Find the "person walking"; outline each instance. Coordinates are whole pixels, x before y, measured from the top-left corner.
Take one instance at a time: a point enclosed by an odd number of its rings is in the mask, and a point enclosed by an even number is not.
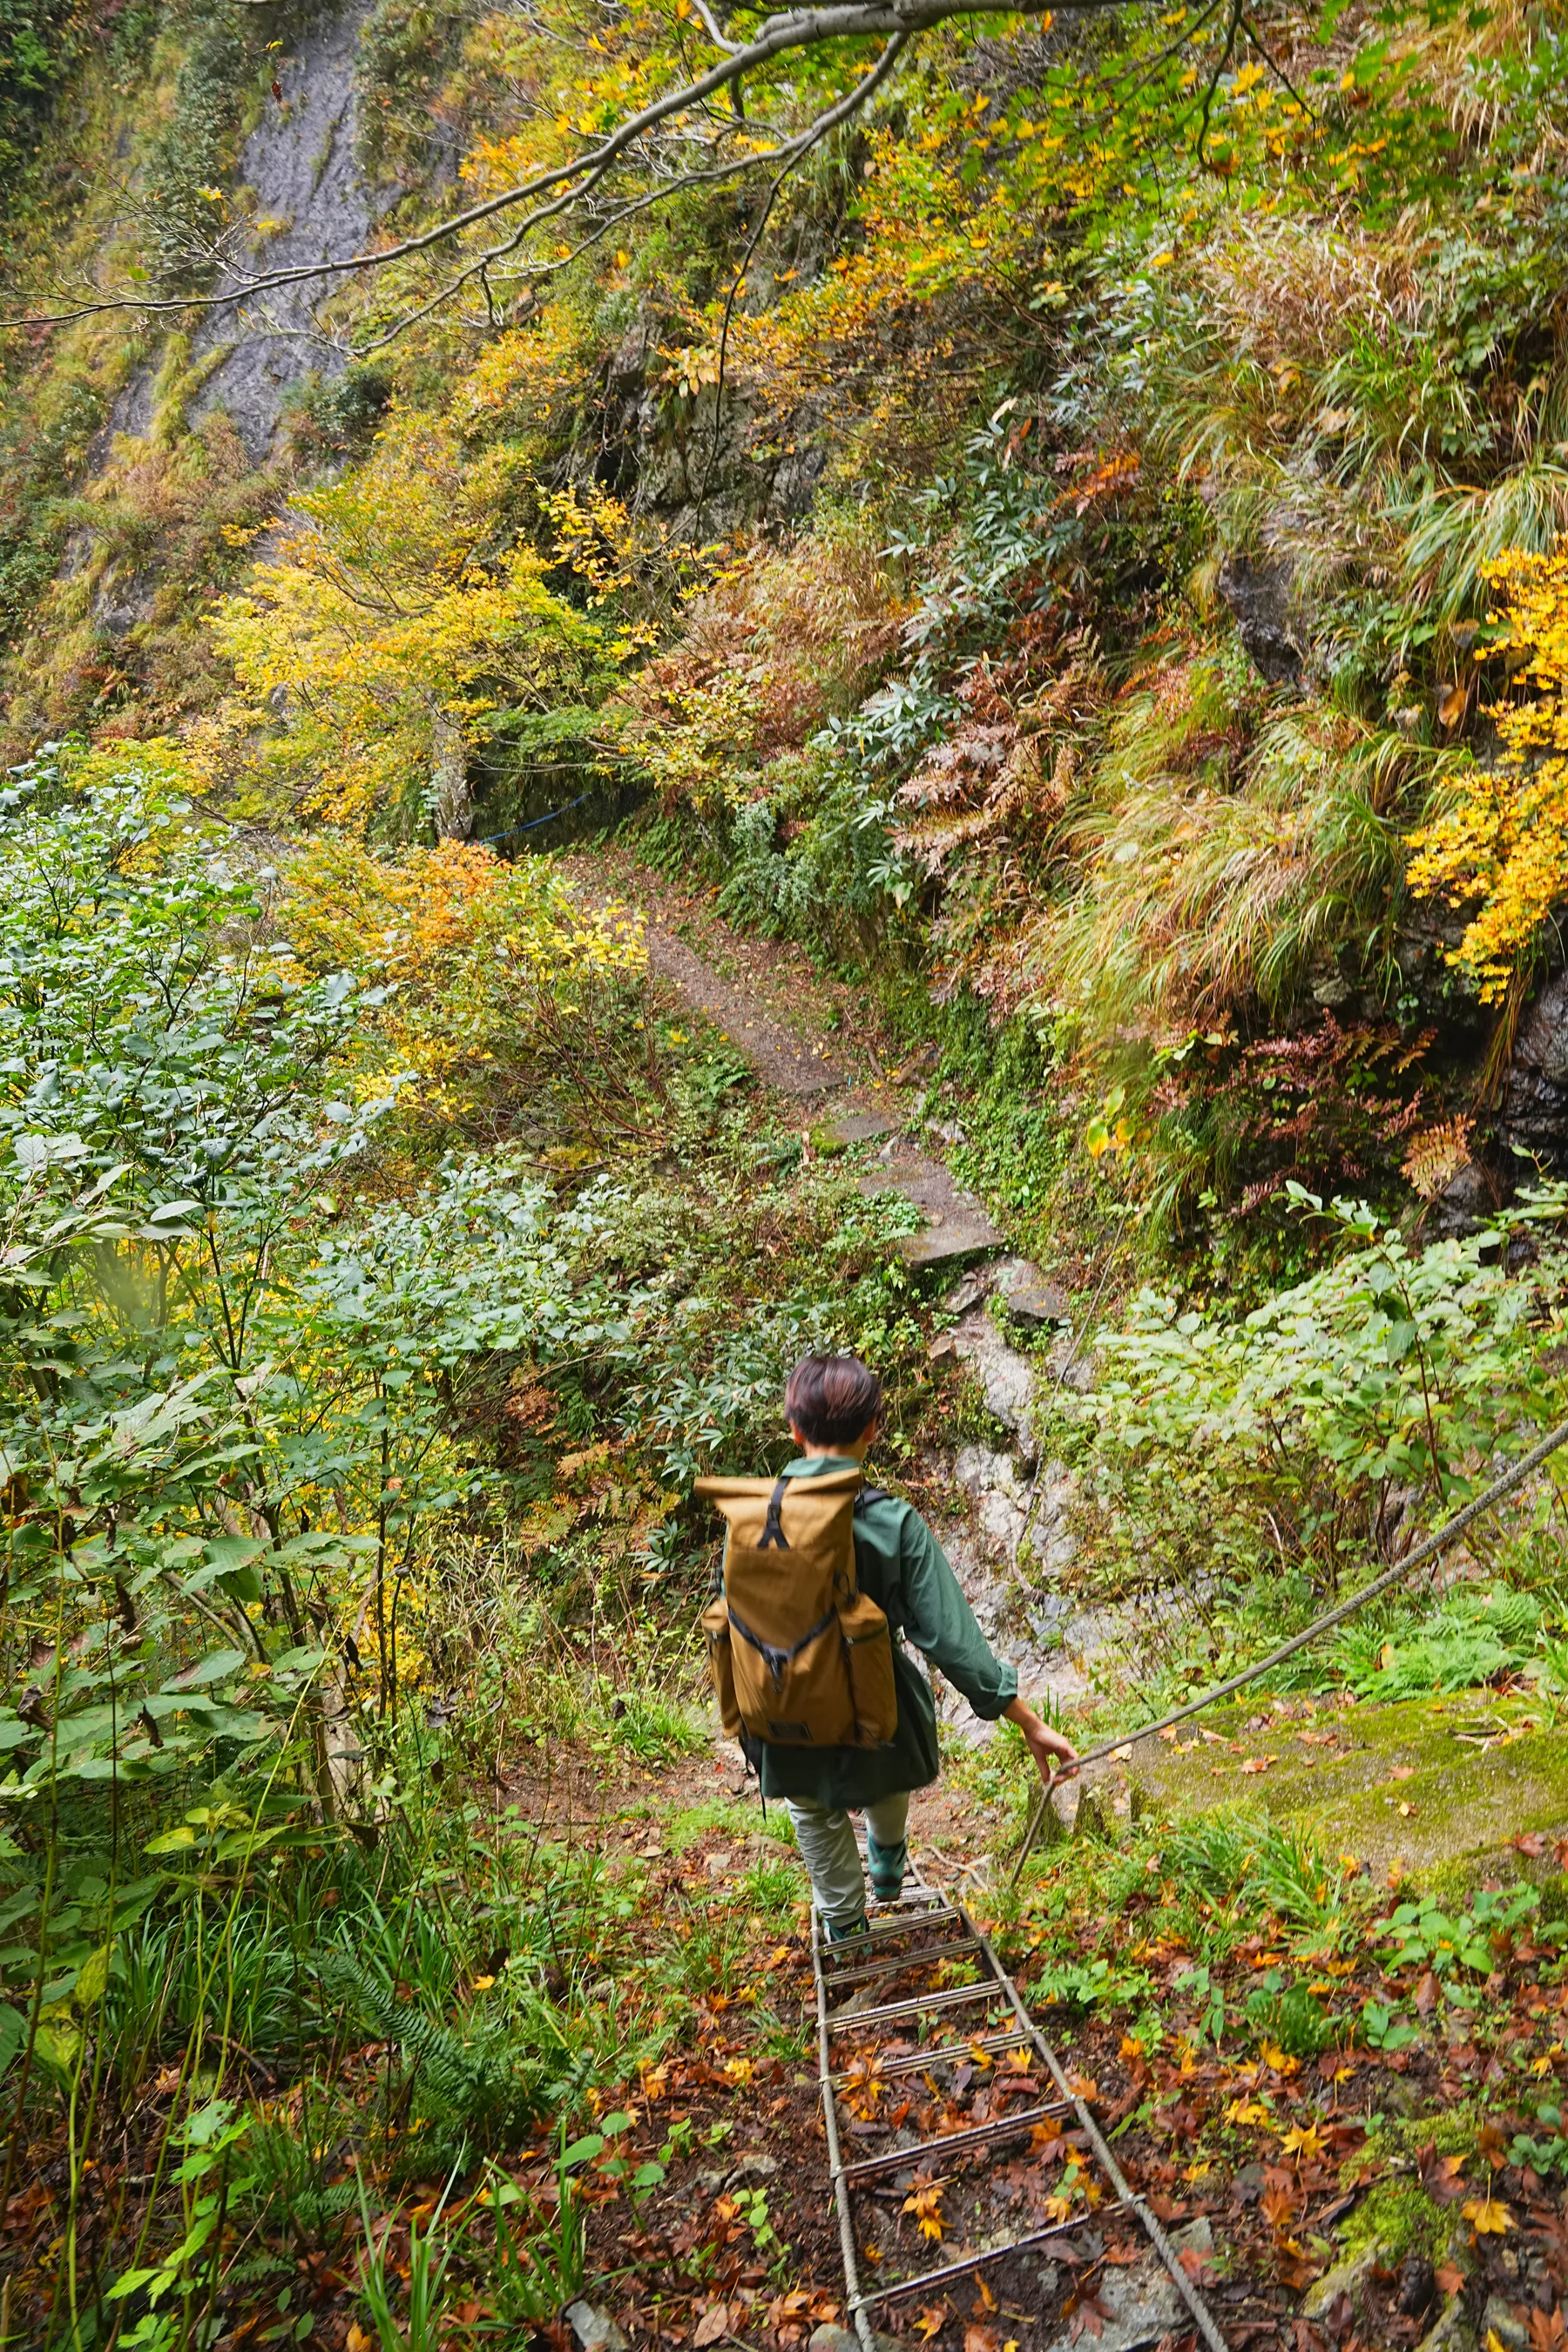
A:
[[[1047,1787],[1077,1764],[1076,1749],[1018,1695],[1016,1669],[994,1655],[933,1531],[912,1504],[863,1485],[852,1506],[854,1567],[859,1592],[886,1613],[897,1716],[889,1736],[872,1744],[818,1745],[745,1737],[743,1743],[758,1771],[763,1798],[784,1801],[830,1939],[843,1941],[868,1927],[867,1891],[851,1811],[864,1812],[871,1895],[883,1903],[899,1898],[907,1865],[907,1821],[910,1795],[941,1777],[936,1710],[931,1682],[902,1644],[907,1641],[961,1693],[979,1718],[1009,1720],[1019,1727]],[[795,1367],[785,1388],[784,1414],[799,1452],[781,1474],[784,1482],[838,1477],[863,1467],[879,1428],[883,1400],[880,1381],[858,1358],[806,1356]],[[775,1485],[770,1516],[778,1549],[767,1555],[768,1573],[787,1580],[792,1555],[779,1530],[784,1486]],[[750,1634],[731,1605],[728,1623],[772,1661],[785,1656]]]

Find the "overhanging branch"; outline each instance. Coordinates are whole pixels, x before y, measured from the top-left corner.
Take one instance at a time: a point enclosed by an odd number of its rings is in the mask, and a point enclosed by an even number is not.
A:
[[[126,290],[0,319],[0,330],[58,326],[114,311],[170,318],[258,300],[290,287],[351,278],[392,267],[452,243],[480,225],[541,197],[519,228],[460,271],[447,294],[519,246],[531,230],[589,194],[652,131],[792,51],[852,39],[879,38],[902,48],[914,36],[947,21],[983,16],[1034,16],[1048,13],[1047,0],[1015,0],[999,10],[993,0],[835,0],[835,5],[782,12],[767,18],[750,42],[730,47],[721,62],[650,102],[571,161],[545,168],[422,232],[374,250],[233,278],[211,294],[154,295]],[[721,166],[724,174],[773,162],[816,143],[829,118],[846,120],[882,78],[877,70],[787,145]],[[1073,0],[1072,15],[1110,13],[1121,0]],[[674,180],[662,194],[707,175]]]

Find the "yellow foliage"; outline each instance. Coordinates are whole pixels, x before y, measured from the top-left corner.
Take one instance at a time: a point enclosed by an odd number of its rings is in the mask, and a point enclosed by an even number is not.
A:
[[[516,485],[505,451],[475,467],[463,465],[451,425],[405,411],[380,436],[368,463],[332,486],[295,496],[294,524],[274,560],[258,566],[249,593],[225,599],[213,625],[234,667],[242,698],[196,736],[211,764],[237,771],[235,781],[278,779],[295,812],[334,824],[359,826],[389,802],[417,812],[444,766],[460,765],[489,712],[572,700],[603,665],[603,635],[543,586],[542,560],[526,542],[497,547],[497,512]]]
[[[1474,769],[1464,777],[1454,804],[1411,837],[1410,888],[1418,896],[1443,896],[1450,904],[1480,901],[1451,960],[1475,978],[1483,1003],[1497,1003],[1533,960],[1544,924],[1568,896],[1568,543],[1550,554],[1513,551],[1486,568],[1485,575],[1506,597],[1502,612],[1521,681],[1539,690],[1530,699],[1492,705],[1504,753],[1496,770]]]
[[[741,804],[756,791],[759,772],[781,755],[800,750],[836,709],[848,708],[869,686],[896,646],[904,609],[879,547],[875,517],[856,511],[821,516],[812,535],[784,550],[757,545],[724,569],[706,592],[688,602],[679,644],[654,659],[630,681],[623,698],[631,711],[629,734],[666,803]]]
[[[293,961],[313,974],[346,969],[390,992],[373,1062],[361,1075],[361,1092],[370,1099],[409,1079],[425,1115],[464,1122],[478,1093],[491,1102],[511,1069],[539,1045],[536,1024],[546,1003],[557,1020],[575,1017],[584,993],[606,983],[638,980],[646,969],[646,951],[638,919],[616,904],[591,909],[575,898],[556,866],[545,857],[505,862],[483,845],[455,842],[381,857],[341,835],[316,839],[290,866],[279,917]]]

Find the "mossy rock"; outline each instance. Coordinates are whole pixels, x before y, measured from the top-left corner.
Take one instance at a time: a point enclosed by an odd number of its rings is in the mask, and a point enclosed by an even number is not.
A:
[[[1436,2114],[1405,2118],[1384,2114],[1371,2126],[1363,2154],[1375,2161],[1393,2156],[1413,2160],[1420,2149],[1431,2145],[1438,2157],[1473,2157],[1486,2116],[1480,2102],[1459,2102]]]
[[[1202,1718],[1205,1728],[1237,1743],[1228,1753],[1205,1741],[1184,1755],[1153,1738],[1138,1742],[1136,1765],[1159,1811],[1176,1817],[1245,1801],[1264,1803],[1272,1818],[1308,1827],[1324,1848],[1352,1854],[1378,1872],[1405,1871],[1433,1887],[1440,1873],[1449,1900],[1466,1896],[1520,1833],[1535,1831],[1552,1837],[1568,1828],[1568,1743],[1554,1732],[1523,1727],[1538,1716],[1526,1700],[1499,1700],[1489,1693],[1459,1693],[1386,1706],[1322,1706],[1310,1717],[1280,1712],[1258,1727],[1257,1705],[1213,1709]],[[1521,1727],[1514,1737],[1482,1754],[1463,1734],[1498,1730],[1500,1724]],[[1300,1737],[1331,1727],[1341,1736],[1338,1750]],[[1265,1771],[1243,1775],[1243,1765],[1271,1758]],[[1521,1875],[1525,1866],[1510,1853],[1506,1857]]]
[[[1435,2263],[1440,2258],[1448,2221],[1442,2209],[1416,2184],[1389,2180],[1372,2189],[1346,2221],[1342,2236],[1348,2251],[1352,2254],[1368,2246],[1381,2247],[1386,2267],[1394,2268],[1413,2251]]]

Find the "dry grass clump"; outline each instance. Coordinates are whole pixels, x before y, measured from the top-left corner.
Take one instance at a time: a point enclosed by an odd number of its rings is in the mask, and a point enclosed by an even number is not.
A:
[[[1306,704],[1272,717],[1234,703],[1218,663],[1205,656],[1167,671],[1123,704],[1080,813],[1066,828],[1069,846],[1082,861],[1082,879],[1069,900],[1043,919],[1036,936],[1041,987],[1090,1047],[1139,1039],[1153,1045],[1279,1016],[1342,940],[1382,929],[1398,887],[1398,820],[1424,756],[1326,706]]]
[[[1351,219],[1327,222],[1246,215],[1228,224],[1197,256],[1194,272],[1214,330],[1232,353],[1253,356],[1285,394],[1290,372],[1324,369],[1343,349],[1352,326],[1365,331],[1408,331],[1419,323],[1424,299],[1421,268],[1426,238],[1407,226],[1401,232],[1375,234]]]
[[[688,606],[683,628],[674,648],[650,661],[625,690],[633,717],[630,733],[668,802],[702,793],[718,782],[731,799],[748,796],[757,772],[780,757],[799,751],[833,714],[851,708],[883,674],[895,651],[907,606],[879,551],[878,519],[854,509],[821,516],[812,532],[784,548],[756,545]]]

